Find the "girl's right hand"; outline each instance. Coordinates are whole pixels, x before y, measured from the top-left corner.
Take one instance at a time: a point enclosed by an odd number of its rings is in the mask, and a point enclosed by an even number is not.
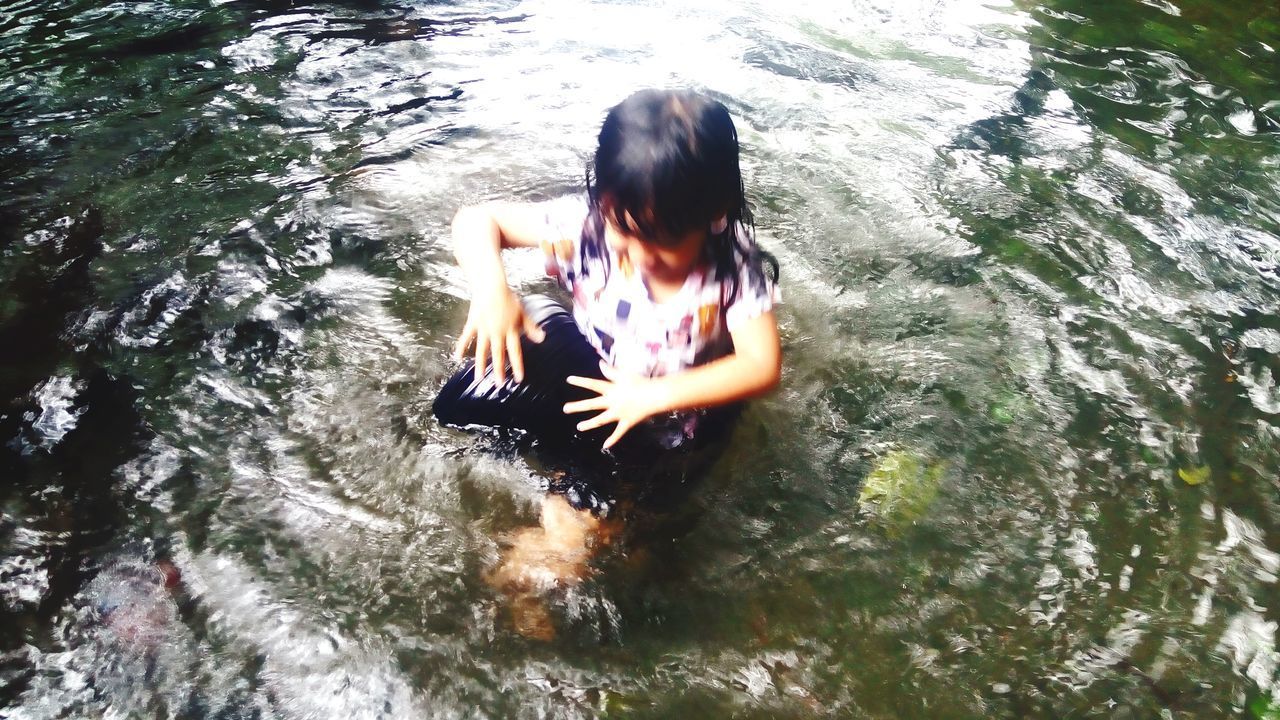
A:
[[[526,334],[532,342],[540,343],[545,335],[542,329],[525,315],[522,302],[505,286],[486,293],[476,293],[473,297],[466,323],[454,351],[455,360],[461,361],[471,343],[475,342],[474,364],[476,383],[483,377],[490,355],[499,385],[505,382],[505,361],[510,361],[514,378],[518,383],[524,380],[524,368],[519,335]]]

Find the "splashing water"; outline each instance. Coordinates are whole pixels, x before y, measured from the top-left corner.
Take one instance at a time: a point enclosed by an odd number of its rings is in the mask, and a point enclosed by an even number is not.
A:
[[[348,5],[267,2],[103,4],[13,2],[0,17],[0,368],[0,677],[2,713],[12,717],[1254,717],[1280,714],[1276,648],[1280,301],[1280,13],[1262,3],[1167,1],[856,2],[850,5],[485,2]],[[488,582],[506,537],[535,522],[548,468],[496,440],[438,427],[428,411],[465,313],[467,291],[447,249],[448,221],[459,204],[498,198],[536,200],[576,191],[604,111],[639,86],[699,86],[727,104],[737,120],[761,241],[783,264],[785,375],[780,392],[751,406],[727,451],[684,506],[605,553],[585,580],[552,599],[553,640],[522,638]],[[519,292],[548,291],[537,257],[513,253],[507,270]]]

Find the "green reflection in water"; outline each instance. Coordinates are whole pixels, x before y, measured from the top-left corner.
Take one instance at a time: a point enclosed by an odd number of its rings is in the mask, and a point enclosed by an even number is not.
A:
[[[591,597],[613,598],[627,622],[620,647],[589,621],[554,649],[532,648],[473,628],[485,551],[466,544],[529,520],[503,475],[522,472],[517,460],[434,437],[422,389],[440,368],[414,374],[376,330],[398,320],[428,349],[444,348],[461,306],[422,265],[444,260],[405,223],[387,230],[343,217],[361,162],[371,175],[391,161],[370,148],[424,117],[397,120],[363,99],[378,83],[341,73],[374,49],[448,25],[406,20],[402,11],[262,4],[170,5],[170,13],[139,12],[73,42],[60,35],[92,22],[93,7],[54,11],[5,60],[31,77],[5,77],[32,145],[6,147],[6,217],[27,217],[5,228],[0,326],[38,314],[36,348],[4,375],[17,396],[50,373],[104,367],[138,390],[139,426],[193,453],[173,479],[174,514],[104,496],[99,469],[34,460],[5,496],[5,511],[60,533],[78,525],[102,531],[59,554],[50,569],[74,593],[75,567],[105,536],[181,534],[193,548],[233,554],[291,604],[363,642],[395,636],[400,669],[460,707],[514,715],[542,692],[524,680],[542,662],[582,680],[606,716],[1086,717],[1273,715],[1264,682],[1245,676],[1227,643],[1240,616],[1273,617],[1280,600],[1261,560],[1277,542],[1275,413],[1263,409],[1280,364],[1253,331],[1280,329],[1276,316],[1277,141],[1276,9],[1262,4],[1024,3],[1024,34],[1000,27],[997,39],[1025,38],[1033,61],[1005,110],[966,126],[938,150],[931,186],[912,189],[947,212],[922,224],[953,228],[982,252],[958,257],[840,247],[819,262],[833,288],[869,296],[863,305],[797,308],[788,321],[792,395],[760,403],[682,530],[643,550],[655,559],[611,558]],[[934,54],[886,38],[875,44],[800,22],[823,65],[809,75],[830,84],[872,88],[883,60],[987,87],[1001,81],[969,69],[963,55]],[[340,554],[321,530],[301,541],[284,522],[308,509],[302,502],[263,514],[287,481],[293,471],[375,520],[403,522],[388,541],[352,520]],[[881,207],[840,177],[807,174],[758,190],[775,221],[814,193],[831,195],[848,216],[874,216]],[[52,240],[100,239],[108,254],[23,250],[23,233],[71,218]],[[7,648],[54,647],[46,616],[30,609],[6,630]],[[465,508],[438,528],[426,520],[444,467]],[[212,643],[257,684],[262,658],[222,637]],[[929,126],[876,118],[880,131],[920,144]],[[73,507],[75,499],[127,505],[111,525]],[[331,263],[359,271],[337,278],[358,292],[313,291]],[[253,23],[296,11],[304,32],[254,30]],[[76,446],[113,468],[132,447]],[[369,299],[387,313],[344,317],[336,307]],[[284,300],[283,320],[252,314],[271,294]],[[441,131],[426,138],[437,146],[491,139]],[[47,507],[34,498],[61,481],[70,499]],[[306,59],[344,58],[297,84]],[[415,454],[443,444],[453,456],[433,466]],[[215,394],[223,387],[255,391],[243,405]],[[322,417],[272,412],[312,401]],[[84,319],[95,309],[114,317],[104,331]],[[258,50],[235,43],[256,34],[272,41]],[[577,706],[549,691],[551,713]],[[306,339],[290,346],[283,331],[302,328]],[[841,64],[845,55],[869,63],[856,72]],[[764,146],[769,128],[743,135]],[[256,486],[242,469],[266,468]],[[504,195],[518,182],[492,180]]]

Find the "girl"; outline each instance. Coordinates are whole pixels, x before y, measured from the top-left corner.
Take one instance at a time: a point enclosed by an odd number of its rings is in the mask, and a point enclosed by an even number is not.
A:
[[[633,94],[608,112],[587,177],[587,194],[534,205],[495,203],[460,209],[452,225],[455,254],[473,290],[469,315],[455,349],[459,360],[474,342],[473,361],[445,385],[433,408],[442,423],[517,427],[549,442],[595,442],[612,456],[653,460],[657,452],[690,450],[723,433],[739,402],[772,390],[780,380],[781,354],[774,312],[777,263],[756,245],[740,169],[737,134],[725,105],[693,92],[647,90]],[[549,274],[572,295],[572,315],[544,298],[522,304],[508,286],[499,251],[515,247],[541,247]],[[599,522],[584,512],[572,513],[567,507],[607,514],[611,500],[599,488],[571,484],[544,502],[543,525],[595,529]],[[576,535],[556,532],[576,547]]]

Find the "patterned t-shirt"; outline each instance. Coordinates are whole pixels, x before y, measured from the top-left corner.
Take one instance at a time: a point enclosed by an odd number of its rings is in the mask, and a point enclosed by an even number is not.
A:
[[[641,274],[612,252],[601,238],[598,253],[583,252],[582,244],[592,229],[587,225],[588,203],[584,196],[570,196],[543,203],[546,234],[541,243],[548,271],[573,297],[573,315],[581,332],[611,366],[630,374],[655,377],[698,366],[727,355],[734,351],[730,334],[742,324],[771,310],[778,297],[776,286],[761,273],[750,273],[745,266],[737,269],[736,289],[728,278],[718,279],[714,267],[708,262],[698,265],[675,295],[661,302],[654,300]]]

